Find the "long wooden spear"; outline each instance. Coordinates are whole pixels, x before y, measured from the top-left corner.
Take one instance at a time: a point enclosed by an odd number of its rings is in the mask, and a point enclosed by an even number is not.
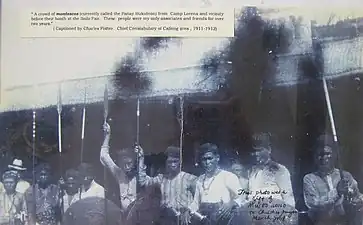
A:
[[[82,119],[82,124],[81,141],[81,160],[80,158],[81,163],[83,162],[84,148],[84,144],[85,128],[86,111],[86,105],[87,91],[85,87],[84,98],[83,106]]]
[[[108,123],[107,122],[109,110],[108,93],[108,88],[106,83],[104,93],[104,124]],[[104,191],[104,201],[105,215],[107,215],[108,211],[107,204],[107,197],[106,199],[107,193],[107,188],[108,184],[107,175],[107,171],[105,167],[104,168],[104,186],[105,184]],[[107,216],[105,216],[105,224],[108,225],[108,221]]]
[[[61,171],[60,171],[62,174],[62,123],[61,119],[62,107],[62,101],[61,88],[61,84],[59,84],[58,89],[57,107],[58,117],[58,149],[60,157],[60,167]]]
[[[33,112],[32,135],[32,168],[33,166],[32,175],[33,175],[32,180],[32,184],[33,204],[32,213],[35,219],[36,211],[36,168],[35,170],[36,162],[36,157],[35,159],[36,153],[36,111],[34,106]]]
[[[180,158],[180,172],[182,168],[183,154],[183,147],[184,123],[184,99],[183,97],[179,97],[180,102],[179,108],[180,106],[178,118],[180,126],[180,136],[179,140]]]
[[[58,90],[57,103],[58,121],[58,142],[59,160],[59,164],[61,178],[63,175],[62,150],[62,123],[61,119],[62,107],[62,98],[61,87],[61,83],[59,83]],[[60,199],[60,204],[62,213],[64,213],[63,211],[64,205],[63,207],[64,201],[63,203],[62,195],[63,191],[61,189],[59,193],[60,196],[59,196],[61,200]]]
[[[332,109],[330,97],[328,89],[327,84],[325,77],[322,77],[323,85],[325,96],[327,106],[330,122],[331,127],[333,135],[334,145],[336,147],[336,151],[337,155],[338,166],[340,173],[341,178],[343,179],[343,173],[341,165],[340,156],[340,152],[337,135],[334,118]]]

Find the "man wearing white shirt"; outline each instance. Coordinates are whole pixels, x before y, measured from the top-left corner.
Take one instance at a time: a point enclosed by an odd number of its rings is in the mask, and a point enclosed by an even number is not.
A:
[[[78,169],[80,173],[81,183],[82,184],[81,189],[80,198],[82,199],[90,197],[97,197],[104,198],[104,188],[95,181],[94,173],[92,165],[91,165],[87,163],[83,163],[79,165]]]
[[[252,136],[253,142],[253,150],[252,157],[254,161],[253,166],[249,169],[248,178],[248,192],[250,193],[248,201],[253,197],[259,196],[263,197],[265,194],[261,194],[267,191],[271,193],[271,196],[275,199],[281,200],[290,206],[295,207],[295,200],[291,180],[291,176],[289,170],[284,166],[272,160],[271,156],[272,148],[269,133],[257,133]]]
[[[212,224],[224,224],[229,225],[237,223],[241,225],[241,221],[237,217],[237,213],[238,209],[243,203],[239,197],[242,189],[237,176],[230,172],[220,169],[219,165],[220,157],[218,152],[218,148],[215,144],[207,143],[199,146],[199,159],[204,170],[204,174],[197,178],[196,189],[193,202],[189,207],[192,215],[198,212],[208,218]]]

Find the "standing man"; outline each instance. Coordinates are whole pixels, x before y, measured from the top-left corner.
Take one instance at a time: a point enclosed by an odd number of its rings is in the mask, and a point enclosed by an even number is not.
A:
[[[61,206],[60,202],[61,193],[59,188],[56,184],[51,184],[50,180],[51,176],[51,167],[47,164],[42,164],[36,168],[36,184],[28,189],[25,194],[27,203],[27,207],[29,214],[29,220],[31,224],[37,223],[40,225],[57,225],[58,222],[60,222]]]
[[[251,195],[255,196],[266,191],[273,193],[272,198],[283,201],[292,207],[295,207],[295,200],[292,187],[291,181],[291,177],[290,173],[286,167],[276,162],[271,159],[271,150],[272,152],[270,137],[270,133],[258,133],[253,135],[252,139],[253,143],[253,149],[252,158],[254,159],[254,163],[250,169],[248,176],[248,190]],[[249,200],[251,200],[252,196],[249,196]]]
[[[93,166],[87,163],[81,163],[78,168],[79,174],[80,172],[81,186],[82,184],[81,189],[80,198],[83,199],[89,197],[96,197],[105,198],[104,193],[104,188],[95,181]]]
[[[109,154],[109,144],[111,132],[111,129],[108,123],[105,123],[103,128],[105,133],[105,136],[103,144],[101,148],[100,157],[101,162],[113,175],[119,185],[120,192],[121,210],[125,223],[136,224],[136,223],[145,224],[149,224],[158,217],[151,205],[153,201],[149,201],[151,196],[148,190],[142,189],[140,193],[137,193],[136,187],[137,179],[137,167],[136,162],[138,157],[135,150],[130,148],[122,149],[117,152],[117,165],[112,159]],[[143,210],[143,214],[137,213],[136,216],[132,213],[136,210],[139,211]]]
[[[234,161],[231,166],[231,171],[238,177],[241,187],[243,190],[243,191],[240,195],[241,201],[245,201],[246,200],[248,196],[245,194],[248,193],[248,182],[247,175],[248,177],[248,172],[244,165],[243,165],[238,161]]]
[[[101,148],[100,156],[100,160],[103,166],[105,166],[112,174],[118,183],[120,191],[121,209],[124,212],[126,212],[131,203],[136,200],[136,154],[133,149],[122,149],[117,152],[117,163],[121,166],[119,167],[113,160],[109,154],[109,143],[111,135],[111,129],[108,123],[105,123],[103,129],[104,127],[104,133],[105,135],[103,144]]]
[[[149,186],[156,185],[160,188],[161,194],[161,208],[164,213],[162,213],[161,224],[166,225],[178,224],[178,219],[183,224],[189,224],[189,214],[185,212],[189,205],[192,203],[195,190],[195,182],[197,177],[191,174],[181,171],[180,147],[170,146],[166,150],[167,159],[166,160],[166,170],[165,174],[160,174],[155,177],[151,177],[147,176],[145,170],[141,170],[140,183],[144,186]],[[143,161],[143,150],[140,148],[138,149],[141,154],[141,161]],[[180,212],[183,215],[179,216]]]
[[[243,203],[239,197],[242,188],[236,175],[230,172],[220,169],[219,164],[220,158],[218,148],[215,144],[207,143],[199,146],[199,159],[203,168],[204,172],[197,180],[196,185],[196,189],[193,201],[189,208],[192,214],[196,212],[208,217],[213,225],[216,224],[225,224],[227,225],[242,224],[240,219],[238,216],[238,209]]]
[[[63,212],[64,214],[67,210],[72,204],[80,199],[80,190],[81,186],[80,175],[78,171],[74,169],[70,169],[66,171],[65,178],[64,188],[63,199]]]
[[[21,225],[28,224],[27,217],[27,213],[26,202],[23,194],[16,191],[17,183],[19,179],[18,174],[12,171],[8,171],[3,174],[2,179],[4,186],[4,192],[0,193],[0,225]]]
[[[30,187],[30,183],[22,179],[23,172],[27,170],[23,166],[23,161],[19,159],[14,159],[13,163],[9,165],[8,164],[8,169],[14,172],[19,178],[18,183],[17,181],[16,191],[20,193],[24,194],[29,187]],[[1,193],[4,189],[3,185],[4,184],[0,183],[0,191]]]
[[[314,157],[317,168],[316,172],[305,175],[303,179],[303,190],[305,203],[309,210],[309,217],[317,224],[328,224],[335,225],[346,224],[347,220],[351,224],[362,224],[360,213],[356,213],[363,205],[363,199],[356,181],[349,172],[341,171],[335,167],[337,153],[334,144],[333,138],[329,135],[321,135],[317,140],[315,148],[315,153]],[[351,223],[354,221],[359,223]]]

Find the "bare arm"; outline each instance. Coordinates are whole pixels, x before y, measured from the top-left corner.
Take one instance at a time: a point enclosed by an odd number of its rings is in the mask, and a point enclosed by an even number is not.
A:
[[[103,143],[101,147],[100,156],[100,160],[102,165],[109,169],[115,178],[118,178],[121,170],[115,163],[111,157],[110,158],[109,149],[109,143],[111,134],[111,130],[109,124],[105,123],[103,127],[105,135]]]
[[[107,146],[103,146],[101,147],[100,158],[101,164],[106,167],[106,168],[110,170],[114,177],[118,178],[121,170],[115,163],[111,157],[110,158],[109,151],[109,147]]]
[[[144,152],[141,146],[136,146],[136,149],[138,153],[139,161],[139,177],[140,185],[143,186],[147,186],[160,185],[162,182],[162,175],[160,175],[160,174],[155,177],[151,177],[146,174],[146,166],[144,163]]]

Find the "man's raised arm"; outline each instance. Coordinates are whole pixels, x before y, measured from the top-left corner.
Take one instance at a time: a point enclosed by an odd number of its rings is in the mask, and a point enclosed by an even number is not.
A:
[[[120,173],[121,169],[118,167],[110,156],[109,151],[109,144],[111,133],[111,129],[109,124],[107,123],[105,123],[103,127],[104,133],[105,135],[103,143],[101,147],[100,156],[100,160],[102,165],[109,169],[113,175],[113,176],[118,177]]]
[[[151,177],[147,175],[146,170],[146,166],[144,163],[144,152],[141,146],[136,146],[136,151],[139,158],[139,174],[138,174],[141,187],[142,186],[147,186],[160,185],[162,182],[162,175],[160,174],[155,177]]]

